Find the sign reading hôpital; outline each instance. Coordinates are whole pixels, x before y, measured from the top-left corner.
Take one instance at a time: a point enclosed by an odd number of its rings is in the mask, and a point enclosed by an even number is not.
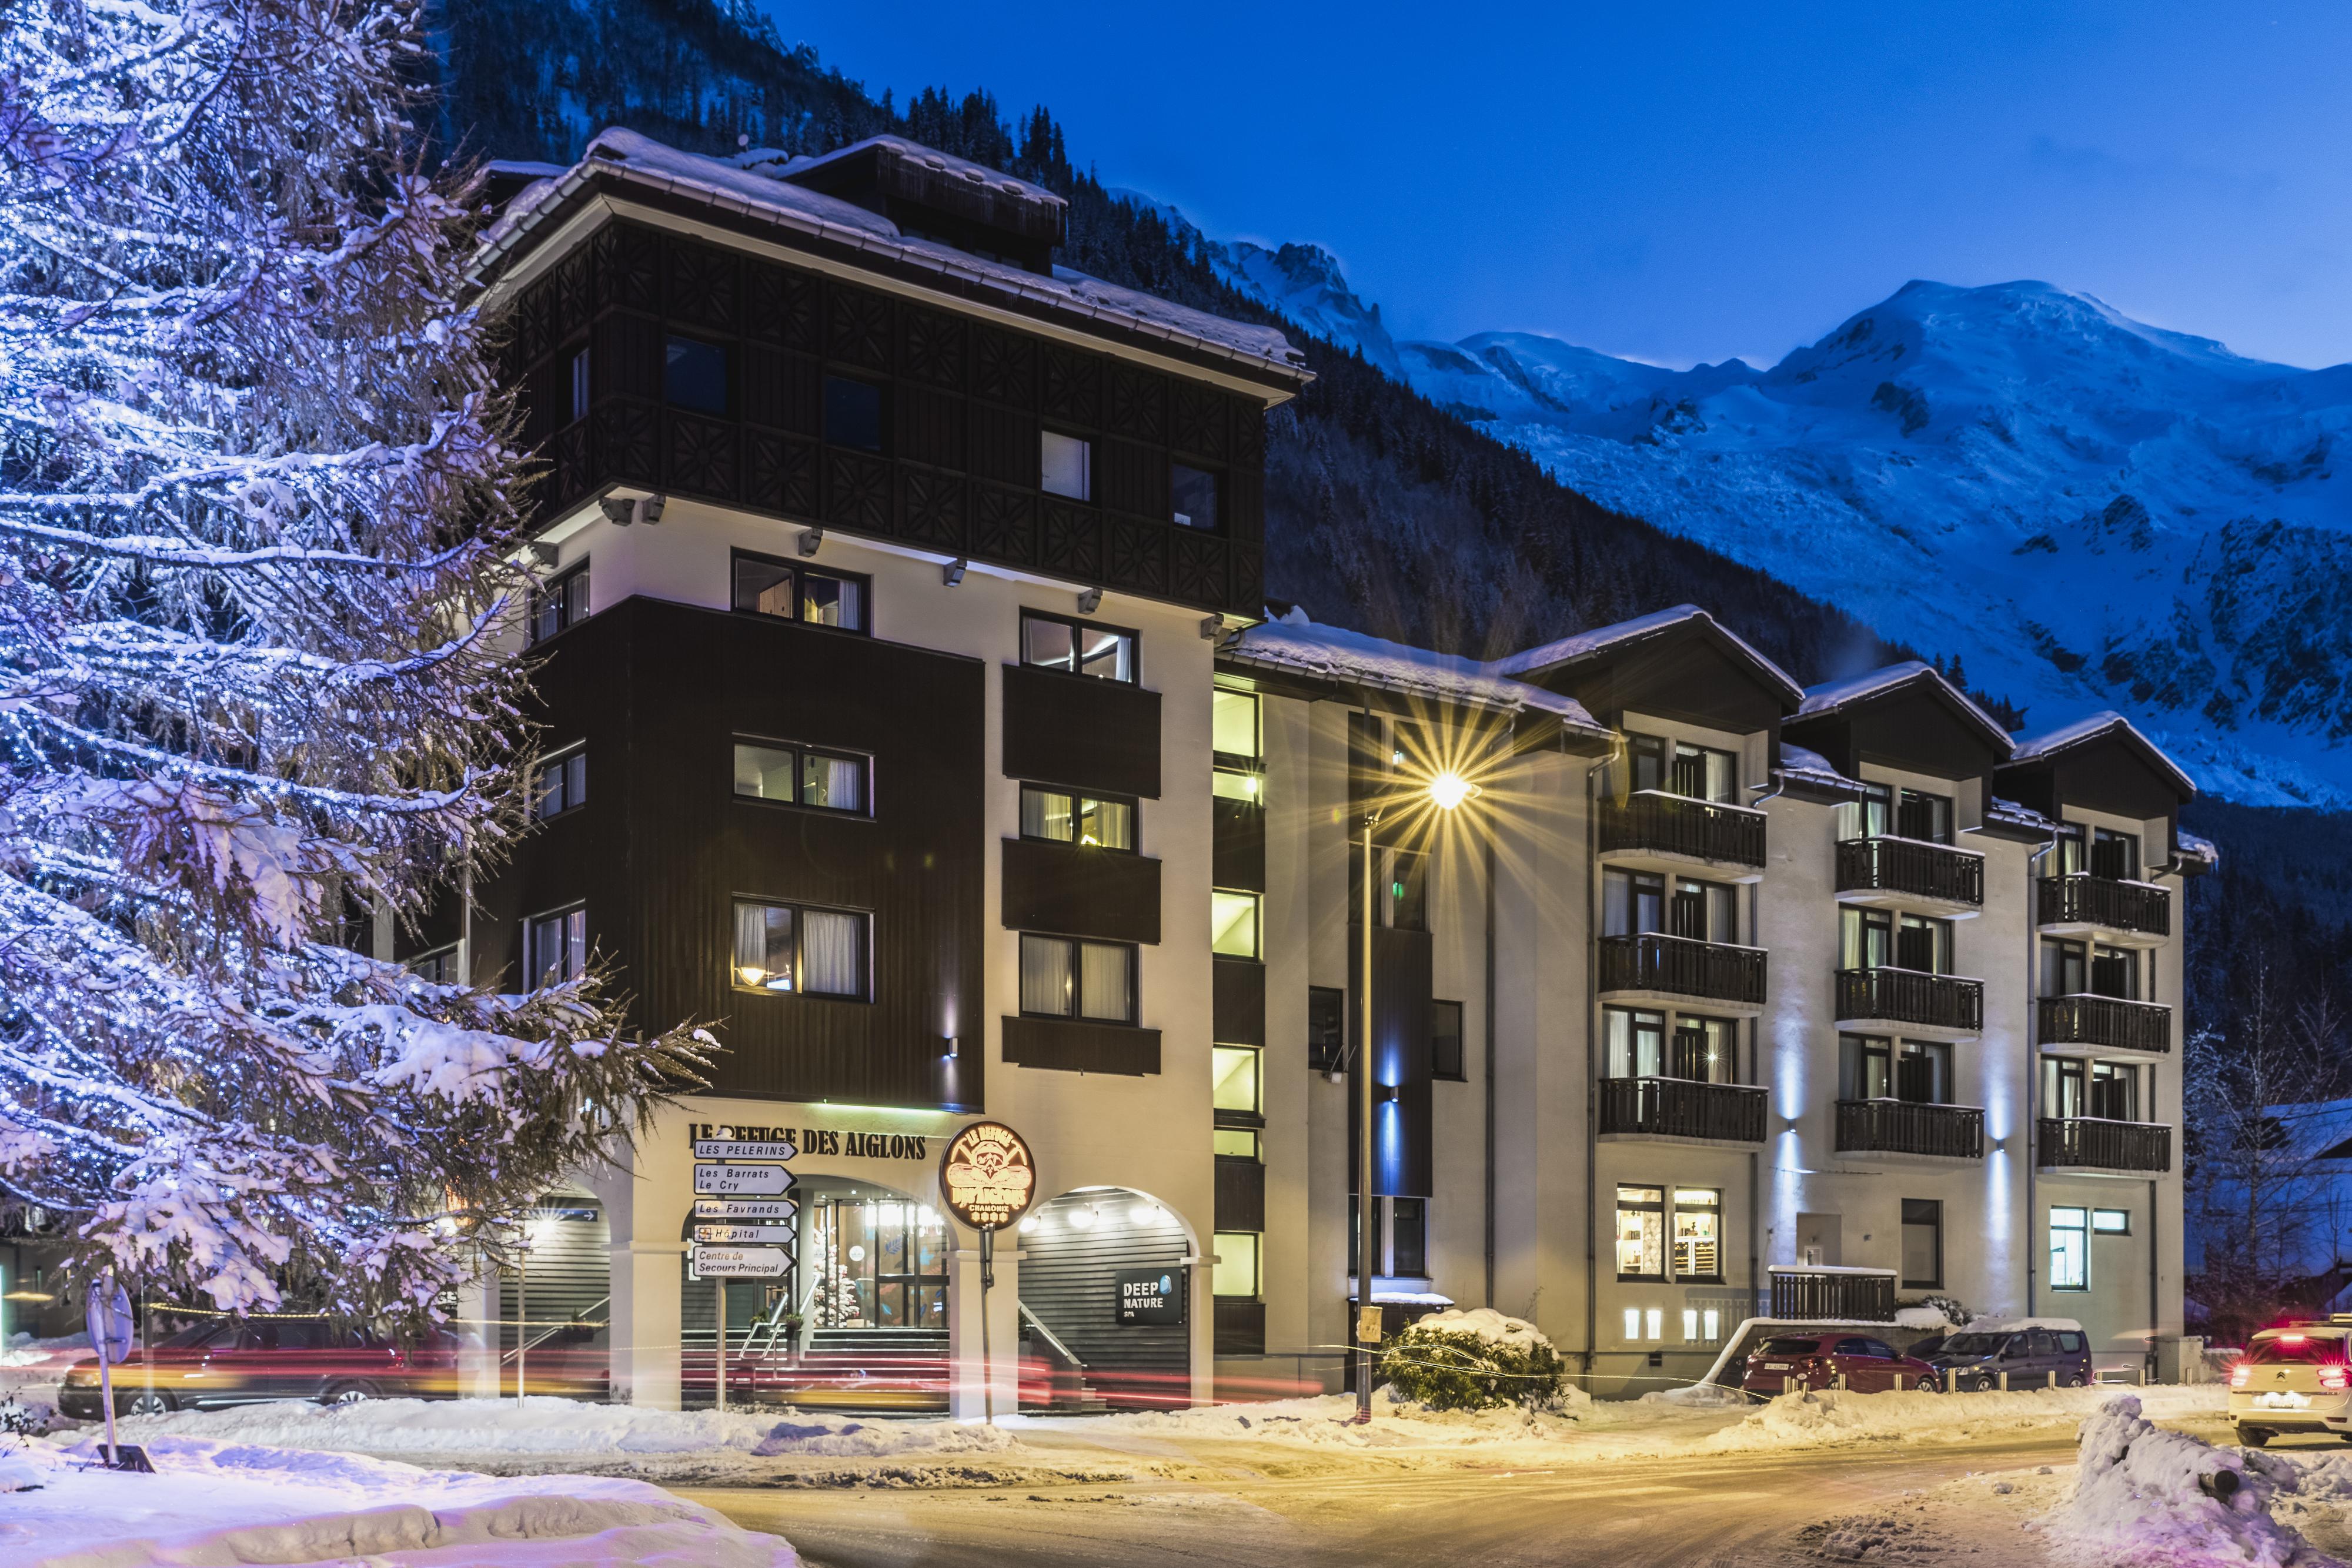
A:
[[[1037,1180],[1030,1148],[1017,1133],[1002,1124],[982,1121],[961,1129],[949,1142],[941,1162],[940,1182],[946,1207],[962,1224],[985,1232],[1013,1223],[1031,1206]]]

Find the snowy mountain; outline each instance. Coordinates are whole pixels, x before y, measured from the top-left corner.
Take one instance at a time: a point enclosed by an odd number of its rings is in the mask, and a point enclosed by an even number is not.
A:
[[[1672,371],[1528,333],[1482,333],[1455,343],[1396,341],[1320,248],[1212,244],[1219,277],[1272,308],[1349,347],[1445,410],[1527,451],[1572,488],[1759,568],[1926,652],[1962,658],[1970,684],[2021,704],[2037,727],[2106,706],[2124,708],[2191,765],[2204,788],[2239,802],[2352,807],[2352,470],[2338,477],[2336,455],[2352,424],[2352,365],[2314,371],[2244,359],[2210,340],[2145,326],[2091,297],[2030,281],[1972,288],[1916,281],[1766,371],[1738,361]]]

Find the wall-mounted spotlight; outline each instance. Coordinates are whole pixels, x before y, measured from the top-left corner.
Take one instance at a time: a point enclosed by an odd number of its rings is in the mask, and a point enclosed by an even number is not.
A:
[[[952,587],[960,585],[965,577],[968,562],[964,558],[959,558],[942,566],[942,581],[944,586]]]
[[[943,1055],[946,1059],[954,1060],[960,1057],[960,1037],[951,1035],[945,1038]]]
[[[666,506],[666,497],[659,495],[632,498],[614,496],[605,497],[599,501],[599,507],[604,517],[615,527],[628,527],[637,523],[652,526],[660,523]]]
[[[800,556],[805,558],[816,556],[823,540],[824,531],[819,528],[809,528],[802,530],[797,537],[797,549]]]
[[[558,564],[561,557],[561,547],[551,543],[535,542],[529,547],[532,559],[539,566],[551,568]]]
[[[1216,642],[1223,633],[1223,621],[1222,616],[1213,614],[1203,618],[1200,624],[1200,634],[1202,640]]]
[[[1077,594],[1076,602],[1078,612],[1083,614],[1093,614],[1099,607],[1104,591],[1099,588],[1091,588]]]
[[[1381,1103],[1396,1103],[1402,1101],[1402,1086],[1394,1084],[1379,1086],[1378,1098]]]

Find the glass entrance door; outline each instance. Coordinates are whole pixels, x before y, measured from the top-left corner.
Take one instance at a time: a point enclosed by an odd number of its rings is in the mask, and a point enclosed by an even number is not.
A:
[[[946,1328],[949,1245],[944,1220],[934,1209],[899,1198],[817,1197],[811,1226],[819,1274],[811,1306],[818,1327]]]

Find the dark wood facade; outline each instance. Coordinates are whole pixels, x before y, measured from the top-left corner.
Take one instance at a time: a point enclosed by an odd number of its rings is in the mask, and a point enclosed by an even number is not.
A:
[[[984,664],[979,661],[772,617],[716,612],[634,597],[549,640],[538,678],[549,745],[585,744],[588,800],[523,839],[510,864],[476,892],[473,978],[512,985],[520,972],[522,921],[541,912],[584,902],[590,941],[617,973],[635,1027],[660,1030],[687,1019],[708,1026],[728,1049],[717,1059],[713,1092],[751,1098],[977,1109],[982,1102],[984,854]],[[870,913],[870,1001],[761,993],[731,984],[733,902],[742,896]],[[737,798],[731,751],[736,736],[800,742],[871,757],[872,815],[857,817]]]
[[[1257,615],[1263,600],[1264,400],[840,277],[616,218],[518,292],[512,307],[509,376],[522,395],[525,438],[549,463],[535,500],[550,519],[616,486],[653,490],[1211,611]],[[673,406],[665,401],[665,346],[673,335],[719,347],[728,358],[725,411]],[[826,440],[825,381],[831,376],[881,388],[883,434],[878,452]],[[1092,442],[1093,499],[1080,503],[1039,489],[1041,428]],[[1178,461],[1219,476],[1221,518],[1214,533],[1177,526],[1171,516],[1171,465]],[[589,354],[583,413],[572,381],[576,355]]]

